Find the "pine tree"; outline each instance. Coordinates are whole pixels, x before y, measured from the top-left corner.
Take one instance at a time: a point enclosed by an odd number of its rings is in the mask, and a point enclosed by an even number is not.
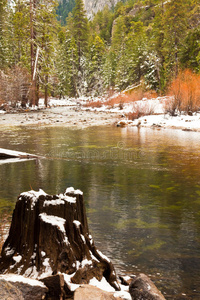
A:
[[[82,71],[81,60],[82,57],[86,55],[88,48],[89,31],[88,22],[86,15],[86,13],[84,9],[84,5],[82,0],[76,0],[74,9],[73,10],[73,36],[75,40],[77,47],[78,55],[79,71]]]
[[[103,67],[105,59],[105,45],[102,39],[97,35],[96,35],[90,47],[90,56],[88,68],[88,92],[94,94],[95,96],[98,95],[103,92],[103,76],[102,78],[103,72]]]
[[[2,69],[5,65],[6,61],[5,52],[5,45],[4,40],[5,34],[4,36],[5,22],[5,13],[6,1],[4,0],[0,0],[0,69]]]
[[[163,18],[164,22],[163,21],[164,27],[164,43],[163,41],[165,60],[165,66],[168,77],[173,76],[178,76],[181,44],[183,39],[187,33],[189,13],[188,2],[187,0],[172,0],[165,4],[165,10]]]
[[[57,32],[57,25],[55,15],[56,8],[57,4],[54,1],[44,0],[37,4],[36,25],[36,45],[37,43],[36,60],[38,55],[38,65],[37,72],[38,82],[40,82],[42,87],[44,91],[45,99],[45,107],[48,103],[48,97],[50,90],[50,82],[51,76],[55,73],[54,69],[55,51],[57,44],[57,40],[56,36]],[[34,67],[37,67],[36,63]],[[36,96],[39,98],[39,95]]]

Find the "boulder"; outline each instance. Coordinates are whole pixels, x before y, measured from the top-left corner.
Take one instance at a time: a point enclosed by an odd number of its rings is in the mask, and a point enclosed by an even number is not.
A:
[[[24,298],[20,290],[16,287],[7,281],[1,278],[0,281],[0,299],[3,300],[24,300]]]
[[[52,299],[50,300],[64,299],[65,295],[64,287],[65,283],[64,282],[64,278],[63,274],[56,274],[58,275],[49,276],[42,279],[39,281],[43,282],[48,289],[48,293],[47,293],[46,297],[48,300]]]
[[[14,298],[12,299],[36,300],[40,300],[45,299],[48,288],[41,282],[37,280],[26,278],[22,276],[14,274],[8,274],[6,275],[0,275],[0,280],[3,280],[15,287],[16,289],[20,291],[19,298]],[[6,298],[4,299],[8,299],[10,298]]]
[[[102,290],[94,286],[88,285],[83,285],[77,289],[76,290],[74,294],[74,300],[111,300],[116,300],[116,298],[110,293]]]
[[[140,274],[140,275],[133,279],[129,286],[129,291],[133,300],[165,300],[164,296],[161,293],[150,279],[149,277],[144,274]]]

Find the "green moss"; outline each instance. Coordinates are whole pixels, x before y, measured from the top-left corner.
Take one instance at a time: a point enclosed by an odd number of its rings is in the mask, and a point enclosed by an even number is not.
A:
[[[97,209],[92,208],[88,208],[86,209],[88,214],[91,214],[97,212]]]
[[[119,213],[121,211],[119,210],[114,207],[107,206],[103,206],[102,209],[104,211],[110,211]]]
[[[154,189],[160,189],[162,188],[158,185],[150,185],[148,186]]]
[[[148,223],[140,219],[128,219],[126,220],[121,220],[117,223],[114,223],[111,225],[118,229],[124,229],[128,226],[132,225],[134,228],[141,229],[150,229],[154,228],[165,229],[169,227],[165,224],[163,224],[156,222],[150,222]]]

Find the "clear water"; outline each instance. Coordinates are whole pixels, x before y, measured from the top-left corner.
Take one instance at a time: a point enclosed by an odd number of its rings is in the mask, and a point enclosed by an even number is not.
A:
[[[185,300],[200,300],[200,133],[196,133],[173,130],[134,129],[110,127],[93,127],[85,129],[71,129],[63,127],[42,127],[28,128],[22,127],[1,130],[0,141],[0,147],[37,154],[44,157],[37,160],[32,160],[24,162],[0,164],[0,213],[12,213],[18,194],[24,191],[42,188],[45,192],[53,194],[63,192],[66,187],[72,186],[83,191],[86,205],[90,231],[98,248],[112,260],[119,274],[129,273],[134,274],[141,272],[148,274],[164,294],[166,299]]]

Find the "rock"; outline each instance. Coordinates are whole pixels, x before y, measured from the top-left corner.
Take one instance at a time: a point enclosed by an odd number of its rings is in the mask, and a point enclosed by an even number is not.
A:
[[[47,291],[48,293],[48,288],[41,282],[37,280],[32,279],[23,277],[23,276],[12,274],[9,274],[5,275],[0,275],[0,280],[3,280],[10,284],[16,288],[21,291],[21,295],[19,296],[23,297],[21,299],[27,300],[40,300],[45,299],[46,295]],[[14,299],[20,299],[21,298],[13,298]],[[6,298],[4,299],[8,299],[10,298]]]
[[[149,277],[144,274],[141,274],[134,279],[133,279],[129,286],[129,291],[133,300],[165,300],[164,296],[161,293],[150,279]]]
[[[64,278],[63,274],[59,274],[55,275],[43,278],[39,281],[43,282],[48,289],[48,292],[46,296],[47,299],[55,300],[60,299],[64,299],[65,294],[64,287],[65,283],[64,282]]]
[[[102,290],[96,287],[89,285],[83,285],[77,289],[76,290],[74,296],[74,300],[110,300],[116,300],[116,298],[110,293]]]
[[[92,237],[89,232],[85,208],[83,200],[83,193],[79,190],[75,190],[69,187],[64,194],[50,196],[43,191],[31,191],[23,193],[19,196],[13,213],[11,226],[8,237],[3,246],[0,259],[0,273],[14,273],[30,277],[37,278],[46,277],[60,273],[68,275],[67,280],[67,284],[88,284],[91,279],[95,276],[99,281],[104,277],[115,290],[120,290],[116,277],[116,273],[113,265],[110,260],[95,247]]]
[[[3,300],[24,300],[24,298],[20,290],[16,287],[7,281],[3,279],[0,279],[0,299]]]

